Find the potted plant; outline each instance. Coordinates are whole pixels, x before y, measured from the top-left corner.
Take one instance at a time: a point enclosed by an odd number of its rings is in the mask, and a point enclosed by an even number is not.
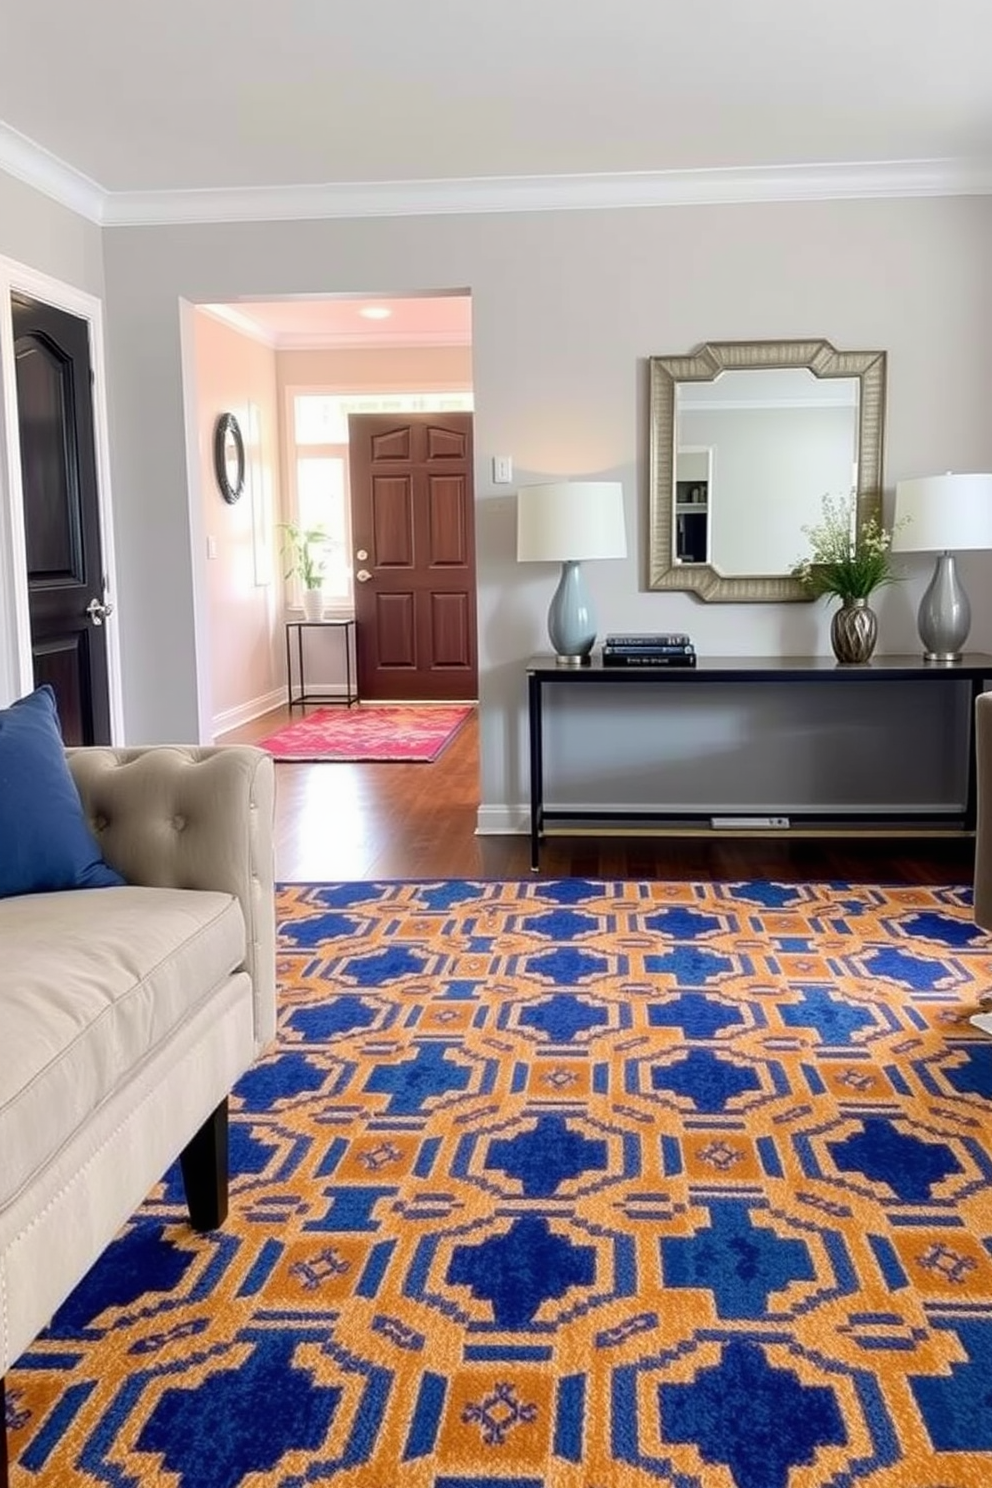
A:
[[[825,495],[822,500],[822,522],[801,529],[810,538],[811,555],[791,570],[812,599],[831,594],[842,601],[831,622],[831,641],[837,660],[845,664],[869,661],[876,644],[878,621],[868,602],[873,591],[902,577],[891,568],[891,531],[884,528],[875,516],[858,520],[856,491],[844,500]]]
[[[284,523],[279,525],[284,534],[283,556],[288,565],[284,579],[297,578],[301,584],[304,616],[308,620],[315,621],[321,619],[323,608],[323,581],[325,570],[325,561],[322,550],[329,536],[321,526],[306,529],[295,523]]]

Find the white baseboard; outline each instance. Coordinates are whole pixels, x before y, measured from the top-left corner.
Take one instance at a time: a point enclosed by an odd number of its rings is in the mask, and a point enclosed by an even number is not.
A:
[[[437,698],[412,700],[407,696],[394,699],[375,699],[362,704],[368,707],[382,706],[427,708],[436,707],[478,707],[478,699],[465,699],[461,698],[445,699]]]
[[[225,710],[213,717],[211,730],[213,738],[239,727],[277,708],[286,701],[286,686],[281,687],[233,708]]]
[[[526,835],[530,829],[530,808],[524,805],[516,806],[501,805],[503,806],[480,806],[477,811],[476,835]]]
[[[306,688],[308,696],[315,694],[332,698],[346,696],[347,690],[346,682],[342,680],[336,680],[332,682],[324,682],[306,677]],[[294,689],[298,694],[298,679],[294,680]],[[353,688],[355,683],[353,677]]]

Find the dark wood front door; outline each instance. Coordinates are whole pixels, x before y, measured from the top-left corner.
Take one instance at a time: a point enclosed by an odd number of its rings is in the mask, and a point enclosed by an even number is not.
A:
[[[89,331],[85,319],[14,293],[12,310],[31,638],[35,684],[51,683],[55,693],[66,744],[110,743],[111,737],[106,629],[88,609],[93,600],[102,606],[105,593],[95,452]]]
[[[458,413],[413,415],[352,415],[349,420],[349,451],[359,696],[368,701],[468,700],[478,697],[472,415]]]

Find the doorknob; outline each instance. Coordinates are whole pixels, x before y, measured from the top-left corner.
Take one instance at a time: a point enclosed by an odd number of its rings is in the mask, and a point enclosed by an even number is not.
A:
[[[98,627],[114,612],[114,605],[111,601],[103,602],[94,597],[86,608],[86,612],[89,616],[93,625]]]
[[[368,552],[364,549],[358,549],[356,553],[356,558],[360,561],[365,561],[369,557]]]
[[[357,581],[361,583],[367,583],[372,577],[371,573],[365,569],[360,569],[356,574]]]

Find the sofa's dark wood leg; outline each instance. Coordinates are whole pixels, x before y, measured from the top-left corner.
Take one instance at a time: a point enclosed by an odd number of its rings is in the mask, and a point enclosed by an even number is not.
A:
[[[193,1229],[201,1232],[217,1228],[225,1221],[228,1210],[228,1102],[226,1097],[181,1152],[180,1160],[188,1211]]]
[[[0,1488],[9,1488],[6,1415],[5,1377],[0,1376]]]

